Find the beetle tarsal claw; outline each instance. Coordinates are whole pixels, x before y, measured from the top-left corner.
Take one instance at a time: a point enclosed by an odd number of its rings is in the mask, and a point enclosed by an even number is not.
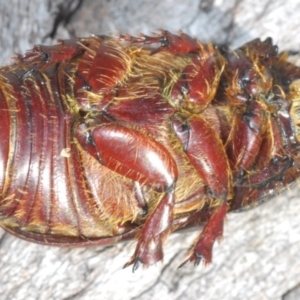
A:
[[[194,254],[196,257],[194,261],[194,266],[198,266],[203,259],[204,259],[203,256],[196,253]]]
[[[134,257],[128,261],[123,267],[123,269],[124,269],[130,266],[130,265],[134,265],[132,267],[132,271],[133,273],[139,268],[142,263],[140,259],[138,258],[134,258]]]
[[[133,264],[132,270],[133,274],[139,267],[141,263],[142,262],[138,259],[136,259]]]
[[[194,262],[194,266],[198,266],[199,265],[201,261],[203,261],[205,265],[210,263],[206,263],[206,261],[203,255],[201,254],[199,254],[194,251],[187,256],[187,257],[178,267],[179,270],[181,268],[189,262]]]

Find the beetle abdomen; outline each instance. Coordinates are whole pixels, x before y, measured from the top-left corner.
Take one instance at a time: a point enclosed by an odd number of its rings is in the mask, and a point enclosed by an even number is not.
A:
[[[25,65],[2,70],[1,79],[1,130],[2,140],[0,148],[1,154],[1,198],[0,203],[2,219],[5,225],[22,227],[24,231],[33,231],[55,235],[88,236],[102,236],[104,226],[99,219],[102,210],[95,203],[91,203],[85,200],[93,198],[84,175],[80,153],[72,139],[72,118],[60,96],[56,71],[56,66],[49,67],[46,72],[41,72]],[[105,232],[109,231],[109,227],[105,227]]]

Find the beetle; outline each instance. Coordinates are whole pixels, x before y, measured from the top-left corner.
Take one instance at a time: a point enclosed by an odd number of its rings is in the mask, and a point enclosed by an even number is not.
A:
[[[141,265],[148,266],[163,259],[163,245],[170,232],[205,222],[204,228],[180,267],[189,261],[197,265],[202,261],[206,264],[212,261],[213,243],[222,236],[224,219],[228,211],[243,209],[261,202],[282,191],[299,177],[300,107],[300,68],[288,62],[286,53],[280,54],[270,38],[263,41],[256,39],[235,50],[201,42],[183,33],[175,35],[163,30],[159,35],[134,37],[129,35],[109,36],[97,36],[61,41],[55,46],[36,46],[25,54],[16,56],[15,63],[0,69],[1,144],[0,149],[0,226],[10,233],[30,241],[55,246],[80,246],[103,245],[133,238],[137,240],[136,250],[125,266],[133,265],[133,272]]]

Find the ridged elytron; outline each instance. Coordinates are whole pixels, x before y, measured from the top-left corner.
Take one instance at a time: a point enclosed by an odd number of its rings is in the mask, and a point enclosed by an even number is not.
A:
[[[224,219],[227,212],[257,203],[281,191],[299,177],[300,109],[300,68],[287,61],[287,54],[280,54],[269,38],[264,41],[256,39],[235,50],[202,43],[182,33],[175,35],[163,30],[159,35],[134,37],[125,35],[115,37],[99,36],[62,41],[56,46],[36,46],[23,56],[16,56],[14,64],[0,68],[0,191],[0,226],[13,234],[30,241],[52,245],[71,246],[101,245],[135,237],[137,241],[136,251],[126,266],[133,264],[134,271],[140,264],[150,265],[163,259],[163,243],[172,231],[206,221],[204,228],[182,265],[189,261],[198,264],[202,260],[206,263],[211,262],[213,242],[222,236]]]

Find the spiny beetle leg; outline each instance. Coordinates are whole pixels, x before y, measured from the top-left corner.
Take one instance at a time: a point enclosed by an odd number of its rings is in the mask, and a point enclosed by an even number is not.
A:
[[[229,192],[230,172],[229,165],[224,147],[220,138],[215,132],[215,130],[200,116],[195,116],[187,118],[182,114],[178,113],[172,117],[171,121],[175,132],[182,144],[185,152],[189,160],[210,189],[214,198],[226,198]]]
[[[186,34],[180,32],[180,35],[175,35],[167,31],[163,30],[160,35],[156,36],[152,36],[142,35],[138,37],[134,37],[129,35],[120,35],[119,38],[120,40],[125,41],[132,43],[155,44],[159,43],[160,47],[152,52],[152,54],[157,53],[163,51],[167,51],[173,54],[182,54],[194,52],[199,51],[201,47],[197,40],[192,38]]]
[[[137,131],[123,126],[111,123],[113,124],[103,124],[91,130],[85,130],[86,126],[80,124],[77,126],[76,135],[78,141],[85,150],[102,164],[112,170],[142,185],[147,185],[162,193],[162,197],[157,206],[148,218],[138,237],[138,242],[134,256],[126,265],[134,264],[133,271],[137,268],[139,262],[145,265],[152,264],[162,259],[163,255],[162,245],[172,228],[173,219],[174,193],[174,189],[178,174],[177,165],[169,153],[161,144]]]
[[[262,41],[258,38],[251,41],[245,44],[240,48],[244,51],[249,53],[250,52],[258,56],[260,60],[264,63],[271,64],[277,58],[278,54],[278,46],[273,44],[272,38],[269,37]]]
[[[212,259],[212,251],[214,242],[218,239],[222,237],[224,220],[225,216],[227,212],[227,201],[223,200],[220,206],[215,209],[215,211],[205,226],[203,231],[200,236],[195,245],[188,255],[187,257],[179,267],[180,268],[188,262],[194,262],[195,265],[199,265],[199,264],[202,259],[204,263],[207,264],[211,263]]]
[[[227,146],[227,153],[230,160],[234,176],[236,180],[240,180],[244,176],[244,172],[248,170],[254,163],[260,150],[261,144],[263,139],[263,135],[268,125],[264,107],[257,101],[251,101],[245,112],[237,114],[233,122],[233,126]]]
[[[31,50],[28,51],[24,56],[18,55],[15,59],[21,63],[25,63],[25,64],[37,69],[41,68],[45,68],[52,64],[67,60],[77,56],[81,54],[84,50],[82,46],[78,41],[79,40],[60,40],[58,45],[51,46],[37,45]],[[84,43],[84,41],[81,42]]]
[[[187,119],[181,114],[173,115],[172,121],[174,130],[183,145],[188,158],[199,174],[203,179],[212,192],[212,197],[217,201],[221,201],[217,205],[213,214],[209,219],[196,245],[188,257],[183,264],[189,261],[194,261],[197,266],[202,258],[207,263],[211,262],[213,244],[216,239],[222,236],[224,218],[227,211],[227,197],[229,193],[230,185],[230,170],[224,147],[221,140],[207,122],[202,117],[191,117]]]
[[[121,46],[111,42],[112,41],[104,37],[95,37],[88,40],[88,44],[79,62],[74,85],[75,92],[81,89],[86,90],[91,90],[92,92],[99,93],[111,92],[111,89],[115,87],[120,80],[128,73],[129,63],[130,59],[124,52]]]
[[[251,173],[244,176],[237,184],[237,186],[241,186],[251,188],[261,188],[267,186],[270,181],[279,180],[282,178],[287,170],[292,167],[293,163],[293,160],[289,157],[282,157],[284,158],[280,158],[272,160],[269,164],[269,165],[263,168],[257,172],[252,174]]]
[[[216,55],[214,48],[209,47],[208,49],[201,52],[185,67],[179,80],[175,83],[171,93],[171,100],[174,104],[174,106],[182,107],[193,112],[201,112],[210,104],[216,93],[223,67],[222,63]]]
[[[147,220],[145,224],[141,233],[138,238],[138,243],[134,254],[130,260],[125,264],[124,268],[129,266],[129,265],[133,264],[133,272],[137,269],[140,263],[146,266],[153,264],[163,259],[163,252],[162,247],[165,240],[171,231],[173,219],[174,195],[173,189],[167,192],[166,192],[163,198],[159,203],[155,210]]]

